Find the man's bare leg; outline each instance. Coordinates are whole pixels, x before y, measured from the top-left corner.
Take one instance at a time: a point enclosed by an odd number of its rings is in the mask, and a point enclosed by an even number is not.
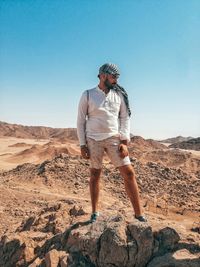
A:
[[[139,192],[137,182],[135,178],[135,173],[133,168],[132,165],[127,165],[119,167],[119,170],[121,174],[124,179],[125,188],[128,196],[130,199],[130,200],[135,212],[135,216],[137,216],[137,217],[142,215],[142,210],[140,202]]]
[[[97,212],[98,208],[99,193],[100,189],[100,179],[101,169],[99,169],[91,168],[90,171],[91,176],[90,179],[90,184],[89,182],[90,188],[90,192],[92,208],[92,213]]]

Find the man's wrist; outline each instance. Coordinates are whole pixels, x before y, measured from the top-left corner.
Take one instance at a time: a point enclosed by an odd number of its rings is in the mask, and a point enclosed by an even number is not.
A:
[[[120,140],[120,144],[124,144],[124,145],[128,146],[128,140]]]

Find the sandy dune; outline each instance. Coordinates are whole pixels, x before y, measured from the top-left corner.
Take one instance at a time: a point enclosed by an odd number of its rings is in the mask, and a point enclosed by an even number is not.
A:
[[[26,139],[10,137],[0,137],[0,170],[9,170],[15,167],[20,164],[27,163],[40,163],[45,160],[49,160],[61,153],[72,154],[79,154],[79,147],[76,141],[69,141],[65,143],[53,140],[47,139]]]

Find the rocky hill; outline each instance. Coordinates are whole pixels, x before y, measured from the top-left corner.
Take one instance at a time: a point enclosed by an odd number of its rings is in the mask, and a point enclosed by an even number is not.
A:
[[[180,142],[176,143],[174,143],[168,147],[173,148],[177,148],[191,150],[195,150],[200,151],[200,137],[196,138],[194,138],[187,141]]]
[[[161,164],[153,162],[142,163],[133,157],[131,160],[138,178],[138,182],[142,195],[154,198],[158,198],[161,196],[165,195],[165,200],[167,200],[169,205],[170,205],[200,212],[200,201],[199,197],[200,187],[200,177],[192,176],[180,169],[166,167]],[[33,182],[38,184],[44,184],[48,186],[58,186],[80,189],[80,192],[85,189],[87,182],[84,177],[87,177],[88,173],[88,162],[83,160],[78,156],[71,156],[64,154],[56,157],[52,160],[48,160],[39,165],[27,164],[20,165],[16,168],[10,171],[2,173],[4,180],[19,182]],[[123,201],[124,194],[121,194],[122,182],[121,177],[117,169],[112,166],[112,164],[108,163],[105,168],[106,189],[111,193],[118,194]],[[192,204],[187,200],[192,199]],[[126,196],[124,201],[127,201]]]
[[[184,266],[197,267],[200,263],[200,248],[197,242],[199,228],[194,228],[192,233],[193,223],[190,227],[190,236],[181,229],[179,219],[177,224],[171,221],[175,214],[169,216],[167,221],[167,215],[172,210],[177,211],[178,216],[184,216],[184,212],[199,212],[199,181],[181,170],[167,168],[162,165],[151,162],[143,164],[132,157],[132,163],[134,167],[143,201],[143,205],[148,213],[149,223],[140,223],[135,220],[123,187],[123,181],[117,170],[109,163],[103,168],[101,198],[101,215],[96,223],[92,224],[88,221],[90,212],[90,205],[88,187],[88,162],[77,156],[62,154],[52,159],[39,164],[24,164],[14,169],[0,174],[0,190],[1,222],[0,231],[1,235],[0,244],[0,266],[66,266],[101,267],[122,266],[129,267],[133,266],[144,267]]]
[[[15,124],[11,124],[4,122],[0,122],[0,137],[6,136],[8,137],[27,138],[48,139],[52,138],[57,139],[63,140],[64,141],[65,139],[70,140],[77,140],[77,133],[75,128],[55,128],[39,126],[26,126]]]

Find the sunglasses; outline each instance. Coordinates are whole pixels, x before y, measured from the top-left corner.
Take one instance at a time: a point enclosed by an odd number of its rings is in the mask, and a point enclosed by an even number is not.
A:
[[[105,74],[111,75],[113,79],[118,79],[120,75],[118,74],[113,74],[108,72]]]

